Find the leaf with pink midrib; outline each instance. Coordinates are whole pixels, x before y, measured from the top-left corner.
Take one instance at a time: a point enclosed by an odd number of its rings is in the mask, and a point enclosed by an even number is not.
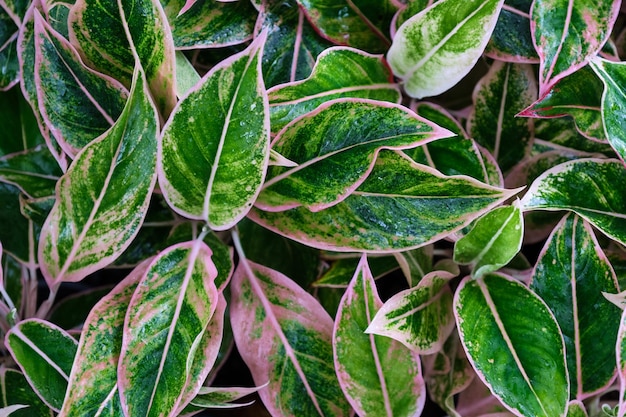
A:
[[[258,393],[272,415],[300,417],[309,415],[334,417],[349,416],[349,407],[339,386],[332,364],[332,320],[319,302],[288,278],[276,271],[243,259],[234,274],[231,285],[232,295],[231,320],[237,348],[251,372],[256,385],[270,384]]]

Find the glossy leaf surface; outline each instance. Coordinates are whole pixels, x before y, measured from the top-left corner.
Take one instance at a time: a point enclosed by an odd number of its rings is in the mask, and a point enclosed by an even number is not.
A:
[[[567,362],[570,378],[570,397],[581,401],[606,387],[614,376],[616,371],[614,347],[618,331],[620,310],[606,299],[601,293],[618,293],[616,277],[589,224],[574,214],[569,214],[558,224],[541,254],[535,268],[530,288],[545,301],[555,316],[565,340]]]
[[[534,181],[523,198],[522,205],[524,210],[542,209],[547,210],[570,210],[583,217],[608,236],[621,242],[626,242],[626,221],[623,215],[626,211],[626,200],[623,194],[619,192],[614,192],[614,185],[626,180],[626,170],[621,161],[612,159],[581,159],[561,164],[545,172]]]
[[[485,55],[495,59],[507,62],[526,63],[539,63],[539,58],[533,44],[530,28],[530,8],[532,4],[532,0],[505,0],[496,25],[485,51]]]
[[[0,157],[0,181],[17,186],[21,192],[31,198],[38,198],[52,196],[55,194],[55,187],[56,183],[62,174],[57,162],[47,148],[43,145],[39,145],[34,148]]]
[[[375,101],[342,99],[325,103],[315,111],[294,121],[278,134],[271,148],[298,165],[289,168],[274,166],[269,168],[268,177],[255,204],[259,208],[270,211],[281,211],[301,206],[315,212],[331,207],[344,200],[363,182],[370,173],[380,149],[402,149],[414,147],[442,137],[450,136],[450,132],[420,117],[403,107],[394,104]]]
[[[407,20],[397,31],[387,57],[394,74],[402,80],[404,88],[409,96],[419,98],[441,94],[459,82],[471,69],[480,57],[493,31],[504,0],[474,0],[459,2],[455,0],[440,0],[433,5]]]
[[[209,323],[216,309],[218,293],[214,282],[217,272],[211,260],[211,251],[201,240],[176,245],[161,253],[148,267],[130,301],[123,332],[122,348],[118,368],[118,385],[124,414],[152,416],[172,415],[181,404],[193,360]]]
[[[341,388],[358,415],[412,416],[420,414],[424,406],[426,393],[418,353],[410,351],[392,339],[365,332],[383,304],[377,293],[375,282],[367,263],[367,258],[363,255],[350,284],[341,300],[333,332],[333,341],[334,363]]]
[[[11,354],[22,370],[29,383],[49,407],[56,411],[60,409],[64,398],[72,365],[77,349],[77,342],[69,335],[61,329],[49,323],[36,319],[29,319],[19,323],[8,332],[5,337],[5,343]]]
[[[528,417],[535,416],[548,417],[565,416],[569,390],[568,375],[565,360],[565,347],[556,320],[542,300],[520,283],[500,275],[490,274],[477,280],[465,279],[460,285],[455,295],[454,305],[458,328],[465,349],[474,368],[493,394],[517,415]]]
[[[222,230],[230,228],[245,216],[260,190],[269,157],[269,111],[262,78],[260,57],[264,37],[259,37],[249,48],[214,67],[188,95],[180,101],[164,129],[159,146],[159,183],[168,203],[178,212],[186,217],[206,221],[213,229]]]
[[[90,273],[107,265],[122,253],[136,235],[146,213],[149,201],[156,179],[156,136],[158,120],[142,75],[136,71],[133,90],[121,116],[110,130],[81,151],[68,171],[57,183],[57,200],[43,227],[40,241],[38,257],[44,276],[50,285],[63,281],[79,281]]]
[[[280,273],[249,261],[243,260],[234,274],[231,286],[232,293],[231,320],[237,347],[251,372],[256,385],[270,384],[258,393],[269,412],[276,416],[348,416],[350,408],[342,393],[333,367],[332,340],[333,321],[316,300],[291,280]]]
[[[13,405],[26,405],[27,408],[14,412],[10,415],[13,417],[53,417],[53,412],[39,397],[33,390],[22,373],[16,370],[7,368],[0,369],[0,386],[4,394],[0,400],[0,406],[5,407]]]
[[[418,165],[392,152],[385,151],[380,153],[372,172],[366,181],[342,202],[319,212],[314,213],[303,207],[276,213],[257,210],[250,211],[250,217],[260,224],[283,235],[316,248],[343,251],[389,252],[420,247],[460,229],[485,212],[511,196],[516,192],[485,185],[467,177],[446,177],[427,167]]]

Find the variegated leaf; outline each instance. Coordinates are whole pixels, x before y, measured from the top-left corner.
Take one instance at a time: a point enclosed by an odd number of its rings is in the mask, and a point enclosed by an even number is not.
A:
[[[585,406],[582,401],[576,400],[575,400],[568,402],[567,417],[588,417],[588,414],[586,410]]]
[[[174,71],[175,62],[173,41],[166,17],[158,0],[77,0],[70,10],[68,25],[70,42],[76,47],[87,64],[129,86],[131,83],[136,54],[144,70],[146,79],[158,109],[164,117],[168,115],[176,102]]]
[[[152,259],[148,259],[137,267],[121,282],[111,291],[99,300],[85,319],[76,357],[70,374],[68,388],[60,414],[61,417],[80,416],[95,416],[104,415],[123,416],[117,384],[117,368],[121,351],[124,321],[131,298],[140,280],[145,273]]]
[[[496,60],[487,73],[479,82],[475,88],[473,96],[474,106],[467,122],[467,130],[469,135],[493,154],[504,173],[528,156],[533,140],[533,124],[532,119],[514,117],[521,111],[533,103],[537,97],[537,88],[533,69],[530,65],[505,63]]]
[[[571,399],[583,400],[605,389],[611,382],[616,372],[615,353],[614,347],[618,332],[620,309],[603,297],[602,292],[611,293],[618,292],[616,277],[589,224],[576,215],[569,214],[558,224],[540,255],[529,287],[544,300],[555,316],[565,340],[567,365],[569,372]]]
[[[618,332],[616,347],[616,354],[618,375],[619,387],[619,399],[617,416],[622,417],[626,416],[626,309],[622,313],[620,321],[620,326]]]
[[[20,410],[12,413],[11,417],[53,417],[54,413],[39,397],[33,390],[22,373],[16,370],[3,367],[0,370],[0,388],[3,394],[0,400],[0,407],[4,408],[15,404],[26,405],[26,409]]]
[[[333,321],[316,300],[287,277],[273,270],[243,259],[235,272],[231,286],[232,295],[231,320],[237,348],[250,370],[256,385],[269,384],[258,393],[272,416],[291,416],[295,417],[316,416],[340,417],[349,415],[350,408],[341,391],[332,363],[332,333]]]
[[[50,129],[51,133],[66,153],[72,157],[81,149],[112,126],[122,112],[128,93],[119,82],[85,67],[82,63],[78,54],[71,44],[66,40],[48,24],[39,12],[35,10],[34,20],[35,54],[35,84],[37,91],[37,98],[44,122]]]
[[[471,0],[460,2],[456,0],[440,0],[406,21],[398,30],[387,55],[389,63],[395,75],[401,79],[405,90],[410,97],[419,98],[441,94],[459,82],[471,69],[480,57],[493,31],[504,0]]]
[[[142,416],[172,416],[180,406],[185,406],[180,402],[187,397],[188,378],[196,371],[193,366],[199,346],[205,346],[201,341],[217,306],[218,293],[214,282],[217,272],[211,260],[211,250],[200,240],[174,245],[164,251],[150,263],[130,301],[124,325],[121,352],[118,367],[118,386],[121,402],[125,415]]]
[[[404,149],[414,147],[442,137],[451,136],[450,132],[416,115],[406,108],[396,104],[366,100],[338,99],[323,104],[316,110],[292,122],[279,133],[271,145],[273,149],[298,165],[291,167],[272,166],[268,171],[268,177],[255,204],[260,209],[271,211],[282,211],[302,206],[314,212],[318,212],[343,201],[361,185],[372,170],[378,154],[382,149]]]
[[[57,183],[57,200],[43,227],[40,239],[38,257],[44,276],[51,287],[63,281],[78,281],[115,260],[130,243],[137,233],[146,213],[156,178],[156,139],[158,118],[145,84],[143,73],[137,69],[134,78],[132,91],[122,114],[112,128],[80,152],[69,170]]]
[[[600,51],[610,34],[618,14],[621,1],[617,0],[602,0],[598,1],[584,0],[534,0],[531,9],[531,32],[534,44],[540,58],[539,84],[541,97],[549,91],[554,83],[579,69]]]
[[[252,403],[232,403],[232,402],[254,393],[265,386],[260,387],[246,388],[234,387],[230,388],[218,387],[202,387],[195,398],[192,400],[191,405],[203,408],[235,408],[249,405]]]
[[[174,210],[187,217],[206,221],[214,230],[224,230],[231,227],[244,217],[256,198],[264,179],[269,157],[269,116],[268,103],[261,74],[261,58],[264,36],[260,36],[244,51],[229,58],[213,68],[178,104],[164,129],[159,145],[159,183],[165,197]]]
[[[485,50],[485,55],[494,59],[507,62],[536,64],[540,61],[534,46],[530,29],[530,9],[532,4],[532,0],[505,0],[495,28]]]
[[[45,403],[55,411],[59,411],[63,402],[67,387],[70,373],[77,349],[77,343],[71,336],[61,329],[47,322],[36,319],[29,319],[20,322],[5,335],[5,344],[14,359],[20,367],[29,383]]]
[[[390,337],[400,342],[413,351],[419,354],[431,354],[440,350],[454,328],[454,318],[452,312],[452,293],[448,285],[448,281],[457,275],[446,271],[434,271],[425,275],[423,279],[414,287],[400,292],[392,296],[379,310],[365,331],[367,333]]]
[[[63,298],[54,305],[46,317],[47,320],[66,330],[74,330],[82,328],[92,308],[113,289],[113,286],[108,285],[77,292]]]
[[[405,277],[410,288],[415,287],[424,277],[427,274],[433,270],[433,265],[434,247],[431,245],[412,250],[392,253],[400,267]]]
[[[389,31],[391,20],[397,9],[396,2],[388,0],[298,0],[299,5],[304,8],[307,17],[322,36],[337,44],[351,46],[372,53],[380,53],[388,49],[390,44]]]
[[[463,345],[474,368],[493,394],[516,415],[526,417],[556,417],[565,415],[569,394],[569,384],[563,338],[555,318],[542,300],[520,283],[503,275],[489,274],[477,280],[467,278],[461,282],[455,294],[454,305],[457,324]]]
[[[402,6],[394,16],[391,23],[391,36],[393,40],[397,31],[400,26],[409,19],[413,16],[421,12],[436,2],[436,0],[409,0],[405,2],[407,3],[401,2]]]
[[[333,343],[334,363],[340,386],[352,406],[359,415],[415,416],[421,414],[425,402],[426,392],[421,370],[420,358],[417,352],[412,352],[400,345],[394,340],[365,332],[382,305],[376,289],[373,276],[367,264],[367,259],[364,254],[340,303],[333,331]]]
[[[371,55],[355,49],[343,47],[335,47],[327,49],[319,55],[311,74],[306,80],[276,86],[268,90],[272,131],[277,132],[294,119],[311,111],[323,103],[334,99],[348,97],[369,99],[399,103],[401,95],[398,86],[392,83],[393,76],[381,56]]]
[[[626,243],[626,220],[623,213],[626,213],[626,196],[622,193],[616,191],[615,184],[620,184],[626,180],[626,169],[621,161],[613,159],[597,159],[591,158],[565,162],[546,171],[533,182],[521,201],[524,210],[570,210],[583,217],[608,236],[622,243]]]
[[[518,190],[507,190],[486,185],[467,177],[447,177],[430,168],[415,163],[391,151],[381,151],[371,174],[363,184],[342,202],[319,212],[312,212],[304,207],[278,212],[270,212],[253,209],[249,215],[252,220],[280,234],[313,247],[344,252],[362,251],[380,253],[417,248],[440,239],[466,226],[472,221],[515,194]]]
[[[344,289],[348,286],[354,275],[354,271],[358,266],[360,261],[360,257],[351,257],[334,260],[329,269],[322,274],[312,285],[318,288],[339,288]],[[385,275],[398,269],[398,261],[393,256],[387,255],[382,256],[368,256],[368,265],[371,273],[375,280]],[[419,251],[419,248],[414,251]]]

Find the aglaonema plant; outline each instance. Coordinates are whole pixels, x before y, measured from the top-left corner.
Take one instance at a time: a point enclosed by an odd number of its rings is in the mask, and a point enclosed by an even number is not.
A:
[[[608,0],[379,0],[375,2],[328,0],[0,0],[0,331],[3,337],[0,371],[0,416],[193,416],[228,408],[219,415],[324,416],[581,417],[626,416],[626,225],[626,71],[621,2]]]

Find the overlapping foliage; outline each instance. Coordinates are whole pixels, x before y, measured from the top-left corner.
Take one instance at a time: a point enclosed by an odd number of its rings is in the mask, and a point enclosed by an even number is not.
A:
[[[358,0],[0,0],[0,332],[4,340],[0,370],[0,416],[193,416],[214,408],[255,407],[253,413],[277,416],[431,416],[433,403],[449,416],[626,416],[626,192],[626,63],[626,36],[618,0],[553,0]],[[233,388],[215,385],[239,356],[252,374]]]

